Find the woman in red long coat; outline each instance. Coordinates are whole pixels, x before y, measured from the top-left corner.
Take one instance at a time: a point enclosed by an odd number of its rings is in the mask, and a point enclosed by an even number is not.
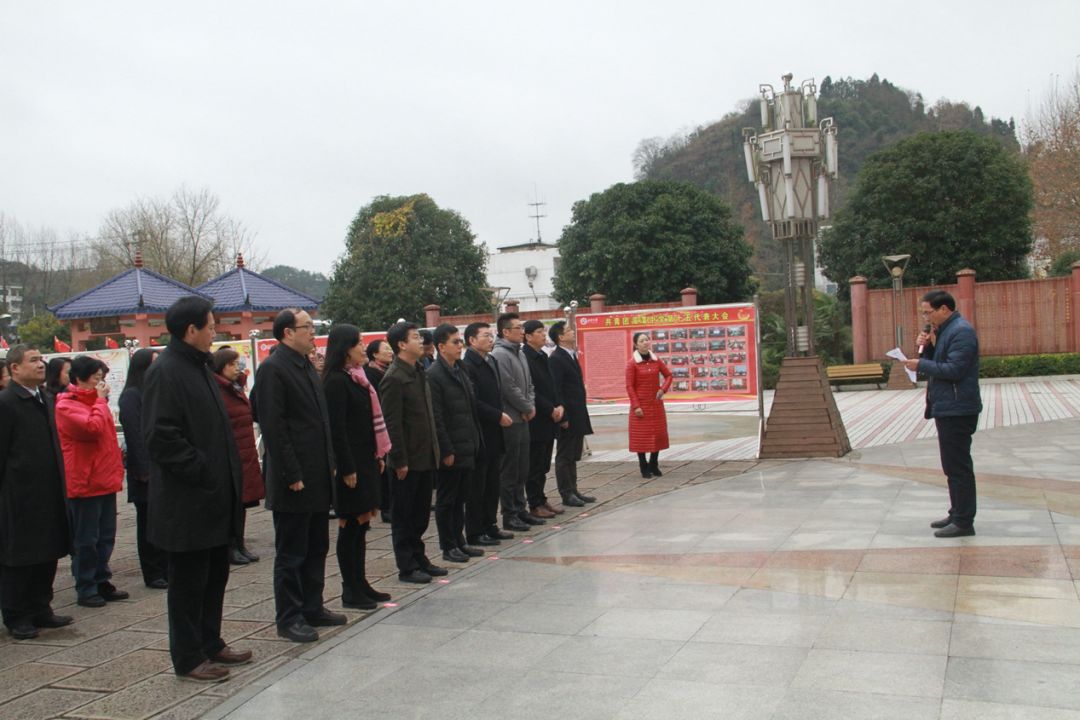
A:
[[[212,361],[215,379],[218,383],[233,432],[242,467],[242,503],[245,509],[241,514],[241,523],[237,537],[233,539],[229,554],[230,564],[243,565],[260,560],[259,556],[247,549],[244,537],[244,521],[246,517],[246,508],[258,506],[258,502],[265,497],[265,487],[260,467],[253,426],[253,417],[250,402],[239,382],[246,382],[246,376],[240,368],[239,355],[233,348],[223,347],[214,353]]]
[[[629,418],[629,450],[637,453],[642,477],[647,478],[662,476],[658,463],[659,451],[669,448],[669,443],[663,397],[672,385],[672,374],[664,362],[651,354],[651,340],[648,332],[640,332],[633,335],[634,353],[625,370],[627,393],[630,401],[631,411]],[[647,460],[646,453],[651,454]]]

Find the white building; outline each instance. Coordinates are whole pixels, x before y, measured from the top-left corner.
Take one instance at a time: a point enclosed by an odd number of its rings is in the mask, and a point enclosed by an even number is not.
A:
[[[10,314],[10,325],[18,325],[20,321],[23,298],[21,292],[23,286],[10,285],[6,285],[0,288],[0,301],[5,309],[0,312]]]
[[[561,305],[554,299],[554,278],[560,260],[557,246],[553,244],[533,242],[499,248],[488,255],[487,282],[490,287],[503,289],[499,291],[500,298],[516,299],[520,302],[519,309],[523,311],[557,309]]]

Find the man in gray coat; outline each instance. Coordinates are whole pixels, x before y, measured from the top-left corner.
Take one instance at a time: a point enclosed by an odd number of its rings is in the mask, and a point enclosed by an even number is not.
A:
[[[529,531],[532,525],[544,524],[544,520],[532,517],[526,510],[524,491],[529,469],[530,447],[528,422],[535,416],[534,390],[530,370],[521,348],[524,337],[523,324],[518,313],[503,313],[497,320],[498,337],[492,355],[496,358],[499,370],[503,410],[512,419],[512,424],[504,429],[505,453],[502,459],[500,482],[500,497],[504,530]]]

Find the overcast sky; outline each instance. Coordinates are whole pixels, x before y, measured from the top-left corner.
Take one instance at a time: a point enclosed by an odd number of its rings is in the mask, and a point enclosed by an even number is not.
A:
[[[631,155],[642,138],[671,134],[715,121],[787,71],[801,78],[878,76],[922,93],[928,104],[942,97],[980,105],[989,116],[1022,119],[1058,77],[1064,83],[1080,61],[1080,1],[1063,0],[870,3],[568,2],[269,2],[149,2],[63,2],[0,0],[0,211],[23,224],[95,236],[104,214],[141,196],[167,196],[181,184],[213,190],[229,213],[252,228],[271,261],[329,273],[355,212],[377,195],[428,192],[440,206],[459,211],[489,248],[534,240],[533,189],[545,203],[542,238],[556,241],[575,201],[632,177]],[[801,28],[803,35],[782,35],[780,28]]]

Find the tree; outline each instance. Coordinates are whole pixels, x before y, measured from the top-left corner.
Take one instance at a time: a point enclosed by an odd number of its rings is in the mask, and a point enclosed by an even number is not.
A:
[[[52,353],[54,346],[54,336],[68,343],[71,341],[70,329],[68,325],[59,321],[52,313],[40,313],[19,325],[18,332],[20,342],[32,344],[39,348],[44,353]]]
[[[1072,274],[1072,264],[1080,260],[1080,249],[1071,249],[1064,251],[1055,258],[1048,273],[1052,277],[1066,277]]]
[[[148,268],[192,286],[196,286],[234,267],[237,254],[242,252],[247,266],[258,267],[262,260],[253,243],[253,236],[241,222],[225,214],[218,197],[205,188],[196,192],[181,186],[170,198],[139,198],[126,208],[111,210],[103,221],[95,247],[103,266],[113,274],[133,266],[136,249],[140,247],[144,263]]]
[[[1080,249],[1080,72],[1077,72],[1063,91],[1055,87],[1050,90],[1038,111],[1028,121],[1025,136],[1025,152],[1029,165],[1035,196],[1033,219],[1035,233],[1040,239],[1035,253],[1040,261],[1052,261],[1068,250]]]
[[[323,314],[337,322],[349,322],[367,330],[385,329],[399,318],[421,320],[423,306],[432,303],[440,305],[443,314],[450,315],[490,311],[490,296],[485,290],[486,251],[483,245],[477,245],[469,223],[456,211],[440,208],[426,193],[405,197],[379,196],[358,212],[347,233],[345,254],[336,263],[322,310]]]
[[[318,299],[325,297],[330,281],[323,273],[313,272],[286,265],[276,265],[261,271],[260,274]]]
[[[831,230],[822,234],[821,261],[826,275],[846,289],[846,280],[855,275],[867,276],[871,287],[887,287],[891,283],[881,259],[885,255],[908,254],[912,256],[904,277],[906,285],[952,282],[957,270],[969,267],[977,271],[980,280],[1014,279],[1028,276],[1026,260],[1032,244],[1029,214],[1032,206],[1032,186],[1018,157],[993,138],[966,131],[925,133],[909,138],[868,158],[859,175],[846,207],[837,214]]]
[[[718,198],[687,183],[660,181],[644,181],[632,184],[617,184],[574,205],[571,222],[559,239],[560,264],[555,279],[555,294],[561,301],[582,300],[595,291],[604,293],[611,304],[670,301],[685,286],[696,286],[702,303],[724,302],[748,299],[753,290],[749,260],[752,250],[744,240],[742,227],[732,221],[730,208]]]

